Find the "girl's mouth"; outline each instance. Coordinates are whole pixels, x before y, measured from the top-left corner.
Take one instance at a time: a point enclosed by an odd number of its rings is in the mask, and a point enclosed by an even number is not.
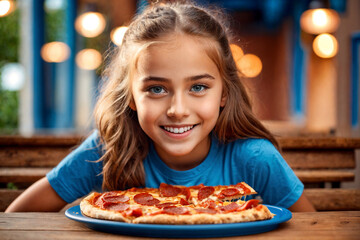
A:
[[[181,134],[190,130],[194,128],[197,125],[187,125],[189,126],[175,127],[161,126],[162,128],[168,132],[177,134]]]

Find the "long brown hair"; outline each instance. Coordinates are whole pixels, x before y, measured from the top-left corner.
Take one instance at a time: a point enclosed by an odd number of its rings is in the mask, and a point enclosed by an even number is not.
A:
[[[221,110],[217,123],[213,131],[220,141],[226,142],[242,138],[264,138],[269,140],[278,148],[277,142],[271,134],[256,118],[252,112],[249,99],[241,80],[230,50],[227,34],[228,30],[223,20],[218,20],[220,16],[225,16],[218,11],[210,10],[193,4],[187,1],[160,3],[151,6],[133,20],[124,37],[122,44],[117,50],[104,72],[104,84],[101,94],[94,111],[96,123],[104,149],[104,153],[101,159],[104,165],[103,172],[103,189],[110,190],[123,189],[136,186],[145,186],[145,174],[142,160],[148,155],[149,139],[139,125],[136,112],[129,107],[132,97],[130,89],[130,80],[136,64],[137,57],[141,50],[165,36],[175,33],[181,33],[202,38],[214,46],[209,48],[208,54],[217,66],[223,79],[224,93],[227,97],[227,102]]]

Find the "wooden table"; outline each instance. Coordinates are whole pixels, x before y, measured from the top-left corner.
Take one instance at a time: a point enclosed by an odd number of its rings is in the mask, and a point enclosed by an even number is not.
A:
[[[148,238],[134,237],[117,235],[99,232],[89,229],[81,223],[66,218],[63,213],[2,213],[0,215],[0,239],[94,239],[98,240],[109,239],[150,239]],[[270,232],[246,236],[223,238],[227,239],[304,239],[308,240],[313,239],[360,239],[360,211],[341,211],[337,212],[299,213],[294,213],[292,219],[285,223],[280,224],[279,228]]]

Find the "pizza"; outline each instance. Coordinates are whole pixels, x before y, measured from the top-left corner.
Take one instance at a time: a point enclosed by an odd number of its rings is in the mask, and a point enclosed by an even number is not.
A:
[[[255,199],[246,200],[246,195],[256,194],[255,190],[246,183],[242,182],[235,185],[204,186],[203,184],[189,187],[166,184],[162,182],[158,188],[133,188],[122,191],[112,191],[101,193],[94,192],[83,199],[80,203],[80,208],[83,214],[93,218],[111,220],[132,223],[165,224],[213,224],[243,222],[271,219],[273,215],[266,206],[259,203],[259,200]]]

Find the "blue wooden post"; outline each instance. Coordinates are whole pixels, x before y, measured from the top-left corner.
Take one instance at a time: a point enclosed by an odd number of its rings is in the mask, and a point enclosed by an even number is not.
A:
[[[300,18],[303,11],[306,10],[307,5],[307,1],[296,1],[294,4],[294,21],[293,44],[293,67],[291,76],[290,81],[290,91],[291,111],[295,119],[302,119],[305,117],[306,99],[306,62],[306,52],[302,49],[301,39]]]
[[[358,33],[353,34],[351,40],[351,60],[352,58],[351,65],[351,85],[350,83],[351,89],[350,88],[351,96],[351,124],[352,128],[357,128],[359,125],[359,100],[360,102],[359,93],[359,89],[360,73],[359,75],[360,67],[360,60],[359,62],[360,54],[360,32],[356,32]]]
[[[75,102],[75,66],[76,44],[76,33],[74,25],[77,13],[77,8],[76,3],[77,1],[70,0],[66,0],[67,5],[66,12],[66,28],[65,26],[66,31],[66,35],[65,42],[70,48],[70,56],[66,63],[66,67],[67,71],[65,74],[67,75],[66,82],[63,84],[66,88],[66,95],[65,99],[61,99],[65,102],[62,103],[65,104],[65,112],[64,116],[60,116],[63,120],[62,124],[64,128],[74,128],[74,124],[75,120],[74,116]]]

